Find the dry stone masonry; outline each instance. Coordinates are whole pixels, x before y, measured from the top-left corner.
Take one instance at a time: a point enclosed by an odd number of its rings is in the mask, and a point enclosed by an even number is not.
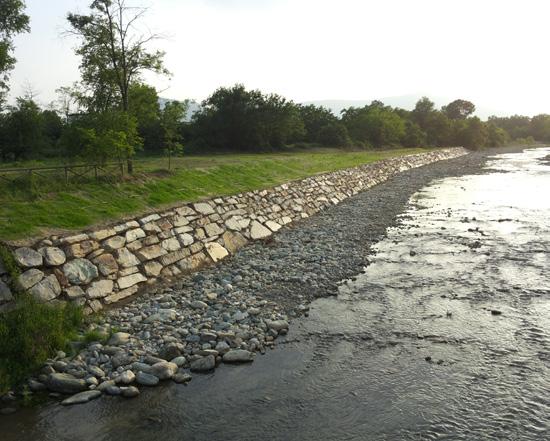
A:
[[[21,275],[16,283],[39,300],[46,302],[71,301],[83,306],[86,312],[97,312],[107,305],[116,303],[137,293],[140,289],[164,279],[169,279],[219,261],[233,254],[249,241],[267,238],[285,225],[310,216],[345,199],[386,180],[401,171],[466,154],[463,148],[452,148],[425,153],[393,158],[358,167],[315,176],[281,185],[270,189],[256,191],[189,204],[106,227],[63,237],[53,236],[39,240],[32,246],[13,248],[14,259],[21,268]],[[0,261],[0,310],[7,308],[13,303],[9,277]]]

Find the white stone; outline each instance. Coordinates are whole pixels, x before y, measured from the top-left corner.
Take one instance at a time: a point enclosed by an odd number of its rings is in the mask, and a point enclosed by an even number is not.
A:
[[[269,237],[272,233],[270,230],[263,225],[257,221],[253,221],[251,227],[250,233],[253,240],[261,239],[264,238]]]
[[[138,258],[126,248],[123,248],[116,251],[117,261],[119,265],[123,268],[128,268],[133,267],[139,265],[140,262]]]
[[[125,235],[126,241],[128,243],[132,242],[139,239],[146,237],[146,235],[142,228],[137,228],[127,231]]]
[[[188,218],[184,216],[178,215],[173,218],[172,221],[174,227],[180,227],[185,226],[189,224],[189,222]]]
[[[187,206],[184,206],[180,207],[175,209],[175,210],[177,214],[184,216],[192,216],[196,215],[196,213],[191,207]]]
[[[218,236],[224,233],[224,230],[216,223],[211,223],[204,226],[205,231],[208,237]]]
[[[195,203],[197,204],[193,204],[194,209],[198,212],[204,215],[207,215],[215,213],[214,208],[213,210],[212,206],[207,203]]]
[[[119,289],[125,289],[133,286],[139,283],[147,281],[147,278],[140,273],[136,273],[128,276],[123,277],[119,279],[118,280],[118,285]]]
[[[144,266],[144,271],[146,276],[153,277],[157,277],[160,273],[163,267],[161,264],[155,261],[148,261]]]
[[[129,288],[119,291],[108,296],[104,298],[104,302],[107,304],[115,303],[121,300],[134,294],[138,291],[138,286],[136,285]]]
[[[139,227],[139,223],[136,221],[130,221],[116,226],[115,225],[114,229],[116,233],[121,233],[126,231],[132,228],[136,228]]]
[[[97,241],[101,241],[108,238],[113,236],[116,235],[116,231],[112,228],[108,228],[110,229],[105,229],[92,232],[89,235],[92,239]]]
[[[159,219],[160,219],[160,215],[156,214],[152,214],[150,215],[145,217],[141,219],[140,218],[140,223],[143,225]]]
[[[116,250],[122,248],[126,243],[126,238],[122,236],[115,236],[108,239],[102,243],[102,246],[110,250]]]
[[[214,262],[221,260],[229,255],[229,252],[223,246],[216,242],[213,242],[206,244],[206,249],[208,253]]]
[[[176,239],[178,238],[172,237],[174,238],[167,239],[162,242],[161,245],[165,250],[170,251],[176,251],[180,249],[181,249],[181,247],[180,242]]]
[[[240,225],[239,219],[235,218],[236,217],[231,217],[225,221],[225,224],[227,228],[235,231],[240,231],[242,228],[241,223]]]
[[[114,285],[113,280],[101,280],[92,283],[86,292],[88,299],[102,298],[112,293]]]
[[[179,237],[183,245],[184,246],[188,246],[193,244],[194,243],[194,239],[193,236],[187,233],[183,234],[182,233]]]
[[[282,226],[275,222],[274,221],[268,220],[265,224],[270,230],[274,232],[278,231],[281,227]]]
[[[60,240],[60,243],[64,245],[68,245],[84,241],[89,239],[89,235],[82,233],[84,234],[81,234],[65,237]]]
[[[64,252],[60,249],[56,247],[44,247],[39,250],[43,257],[46,265],[51,266],[60,266],[66,262],[66,256]]]

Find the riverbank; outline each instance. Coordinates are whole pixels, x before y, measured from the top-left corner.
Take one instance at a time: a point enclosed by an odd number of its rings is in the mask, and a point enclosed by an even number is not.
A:
[[[75,360],[57,360],[51,363],[48,373],[59,372],[57,385],[50,385],[50,389],[65,388],[63,371],[72,375],[91,370],[89,366],[109,365],[113,367],[113,381],[109,380],[93,367],[107,394],[135,395],[136,391],[130,384],[149,384],[156,381],[151,377],[171,377],[184,383],[190,379],[187,368],[197,372],[209,371],[225,357],[226,362],[252,361],[255,351],[262,352],[273,346],[276,336],[287,333],[289,319],[307,312],[307,303],[312,299],[336,294],[338,281],[358,274],[367,262],[369,247],[384,235],[387,227],[394,224],[397,216],[405,207],[411,194],[433,179],[478,172],[488,153],[475,153],[464,157],[427,166],[402,173],[388,181],[281,232],[266,243],[251,245],[219,266],[182,279],[175,285],[139,298],[122,308],[108,313],[97,331],[106,335],[113,327],[124,334],[116,334],[108,346],[94,345]],[[88,387],[87,379],[71,384],[74,392]],[[175,363],[152,358],[152,353]],[[93,398],[96,394],[87,394],[82,400]]]
[[[353,151],[333,149],[314,149],[310,151],[290,151],[255,154],[228,154],[186,155],[172,159],[172,169],[167,171],[166,159],[155,157],[137,159],[134,164],[135,175],[120,177],[118,167],[107,167],[101,170],[99,180],[93,177],[97,170],[83,168],[65,177],[62,163],[21,163],[3,165],[8,167],[22,170],[2,175],[0,182],[0,239],[5,240],[26,240],[46,234],[62,234],[158,210],[169,208],[177,204],[261,189],[313,175],[357,166],[404,155],[434,151],[427,148],[410,148],[373,151]],[[26,167],[57,166],[58,170],[42,171],[38,170],[30,182]]]

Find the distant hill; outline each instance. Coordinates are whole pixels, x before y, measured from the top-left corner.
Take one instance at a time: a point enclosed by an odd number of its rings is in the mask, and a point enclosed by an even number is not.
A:
[[[391,97],[374,98],[367,100],[319,100],[303,102],[304,105],[312,104],[325,107],[331,110],[338,117],[343,109],[351,107],[362,107],[369,104],[374,100],[378,100],[384,103],[384,104],[409,110],[414,109],[416,102],[423,96],[410,94],[412,95],[395,96]],[[476,106],[476,110],[475,115],[482,119],[486,119],[492,115],[504,116],[507,112],[503,112],[481,106],[479,106],[473,101]],[[435,104],[437,109],[451,102],[457,98],[429,97]]]

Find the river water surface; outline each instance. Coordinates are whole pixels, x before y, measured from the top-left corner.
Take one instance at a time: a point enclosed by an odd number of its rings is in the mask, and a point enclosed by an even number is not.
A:
[[[37,409],[23,410],[0,421],[2,440],[96,440],[381,440],[392,439],[527,440],[550,439],[550,164],[542,159],[550,154],[549,148],[496,156],[489,161],[487,173],[435,181],[412,197],[409,209],[402,217],[400,227],[388,230],[387,238],[377,244],[369,266],[356,279],[342,282],[338,297],[321,299],[311,304],[310,316],[294,321],[286,341],[248,366],[223,366],[210,375],[196,375],[188,387],[172,384],[142,392],[141,398],[129,401],[107,396],[82,406],[64,407],[54,404]]]

